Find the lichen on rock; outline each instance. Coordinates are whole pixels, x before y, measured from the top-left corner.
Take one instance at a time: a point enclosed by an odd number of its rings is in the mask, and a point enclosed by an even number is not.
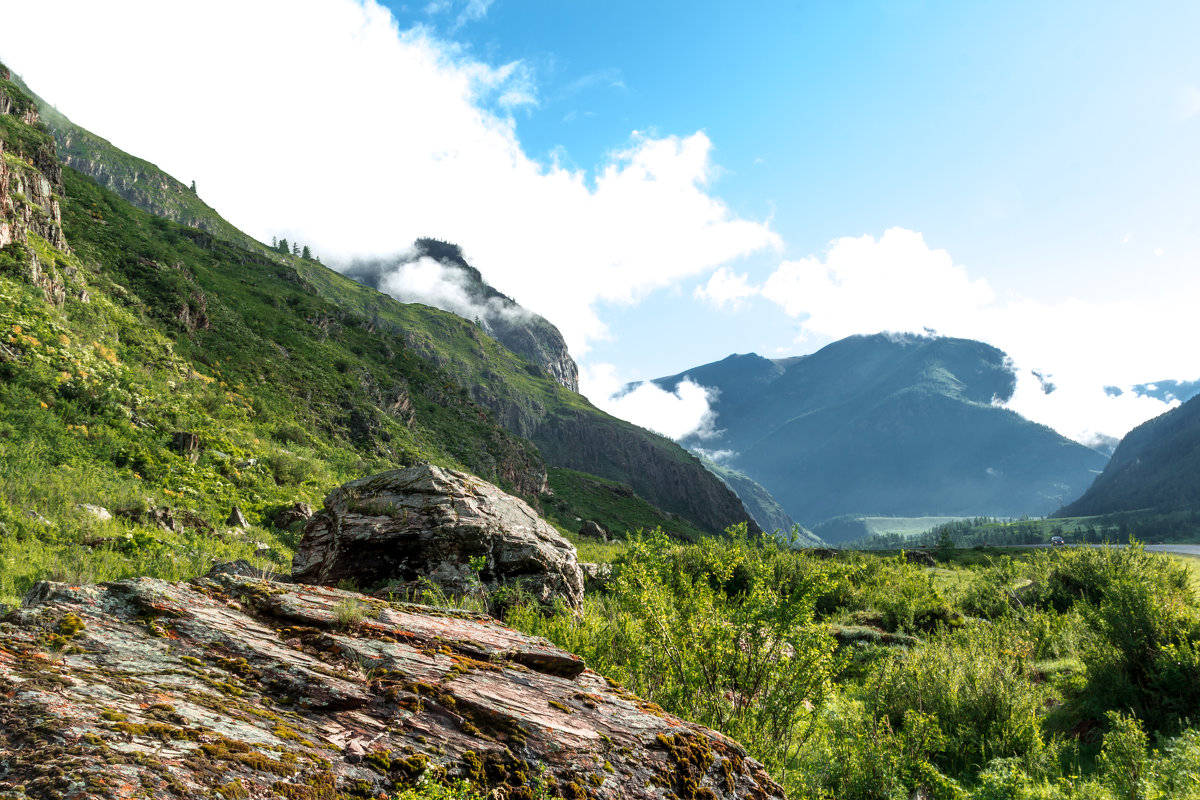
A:
[[[335,585],[348,580],[361,588],[429,581],[446,594],[462,596],[476,587],[492,589],[504,585],[520,587],[547,605],[557,599],[576,609],[582,602],[583,582],[574,547],[523,501],[474,476],[424,464],[352,481],[333,491],[325,500],[324,509],[308,522],[293,561],[293,578],[303,583]]]
[[[0,626],[0,798],[378,797],[412,784],[422,774],[441,780],[466,778],[509,797],[524,797],[538,783],[553,796],[577,798],[663,798],[683,791],[702,798],[782,797],[782,791],[737,744],[715,732],[650,709],[585,667],[579,658],[481,615],[384,601],[341,590],[254,579],[223,569],[186,584],[143,578],[96,586],[39,583]],[[348,621],[338,609],[354,603],[364,611]]]

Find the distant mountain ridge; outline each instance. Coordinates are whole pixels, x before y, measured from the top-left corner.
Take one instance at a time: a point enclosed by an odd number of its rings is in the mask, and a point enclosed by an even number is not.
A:
[[[775,361],[753,354],[737,355],[653,381],[670,392],[685,378],[718,391],[712,407],[717,435],[681,443],[711,451],[732,451],[726,463],[763,485],[793,518],[809,528],[843,514],[893,517],[1049,514],[1080,493],[1103,467],[1105,456],[1002,407],[1015,390],[1015,374],[1005,353],[981,342],[943,337],[881,334],[845,338],[805,357]]]
[[[1054,516],[1087,516],[1129,511],[1167,512],[1200,509],[1200,397],[1194,397],[1181,405],[1144,423],[1128,433],[1116,448],[1107,466],[1083,495]]]

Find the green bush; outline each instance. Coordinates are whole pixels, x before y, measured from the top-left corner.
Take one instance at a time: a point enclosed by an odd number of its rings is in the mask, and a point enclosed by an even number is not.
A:
[[[976,624],[958,631],[946,631],[932,637],[920,649],[898,654],[882,664],[868,689],[868,702],[877,717],[886,718],[893,730],[902,730],[913,713],[933,720],[941,732],[942,747],[930,753],[931,760],[950,774],[970,774],[978,771],[992,759],[1014,757],[1031,767],[1041,765],[1053,756],[1053,748],[1046,743],[1039,720],[1046,694],[1030,679],[1035,642],[1017,622],[998,622],[991,624]]]
[[[544,636],[585,658],[589,665],[667,710],[734,736],[783,780],[829,692],[834,669],[834,641],[825,628],[814,621],[815,600],[822,588],[823,574],[779,563],[796,556],[782,552],[773,544],[750,538],[743,528],[730,530],[728,540],[711,539],[689,546],[673,546],[661,532],[634,538],[616,565],[608,594],[588,599],[581,615],[560,614],[548,618],[529,606],[514,608],[508,620],[522,629]]]

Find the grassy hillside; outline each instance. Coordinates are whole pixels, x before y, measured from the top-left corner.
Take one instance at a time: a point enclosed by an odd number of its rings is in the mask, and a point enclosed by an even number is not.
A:
[[[17,76],[12,76],[13,83],[36,102],[45,129],[54,137],[58,159],[138,207],[186,226],[199,228],[251,249],[266,250],[261,245],[226,221],[195,192],[151,163],[124,152],[105,139],[75,124],[36,94]]]
[[[512,434],[532,441],[550,464],[596,474],[631,486],[640,496],[668,512],[681,515],[697,527],[714,533],[749,518],[747,512],[733,492],[703,469],[698,460],[670,440],[602,413],[579,395],[555,383],[575,384],[575,367],[565,350],[549,346],[562,337],[546,321],[507,332],[510,345],[518,352],[539,356],[546,366],[536,366],[480,332],[476,326],[417,304],[401,304],[384,294],[358,284],[316,262],[274,252],[237,230],[179,181],[141,159],[121,151],[102,138],[81,128],[42,102],[48,132],[52,132],[64,161],[145,211],[213,234],[213,240],[222,240],[249,252],[248,257],[271,261],[297,273],[307,289],[377,332],[401,338],[409,352],[433,362],[469,393],[472,399],[492,412],[496,421]]]
[[[562,433],[582,443],[575,451],[549,438],[560,464],[609,467],[612,479],[651,487],[669,511],[672,503],[706,523],[687,523],[690,532],[717,532],[746,513],[712,492],[717,482],[675,444],[602,414],[466,320],[426,306],[402,304],[311,262],[272,251],[223,226],[189,227],[144,211],[54,158],[55,142],[18,86],[6,80],[0,87],[19,116],[0,114],[0,222],[17,237],[0,251],[0,468],[6,479],[0,491],[0,602],[13,602],[35,580],[49,576],[102,579],[138,574],[181,576],[205,570],[215,558],[250,556],[284,569],[297,533],[270,526],[272,511],[300,500],[316,505],[331,487],[363,474],[424,460],[473,472],[535,503],[550,489],[542,454],[522,433],[566,420]],[[555,507],[564,518],[583,517],[594,503],[570,481]],[[236,504],[254,525],[248,533],[224,524]],[[83,505],[121,512],[116,520],[97,520]],[[692,485],[692,466],[705,477]]]
[[[584,520],[596,521],[614,537],[623,539],[631,533],[661,529],[674,539],[699,540],[706,533],[678,516],[665,513],[637,496],[628,485],[567,469],[552,468],[547,471],[555,494],[542,498],[546,518],[567,533],[577,532]]]
[[[544,486],[544,467],[535,447],[505,431],[442,369],[408,349],[402,342],[313,294],[288,266],[136,209],[69,169],[64,173],[63,220],[71,251],[57,249],[36,236],[0,251],[0,327],[5,337],[0,388],[0,463],[6,479],[0,498],[0,520],[11,534],[4,598],[13,599],[52,562],[80,562],[99,546],[115,574],[160,573],[140,549],[120,540],[147,536],[162,552],[187,553],[192,571],[212,556],[254,555],[263,540],[279,565],[288,560],[289,534],[261,525],[272,508],[301,500],[316,504],[332,486],[358,475],[423,460],[466,469],[533,499]],[[219,530],[234,504],[261,526],[249,536],[211,535],[202,528],[165,540],[158,529],[94,521],[75,505],[85,503],[135,512],[150,506],[185,508]],[[29,278],[34,265],[63,283],[66,301],[55,306]],[[176,434],[192,434],[200,444],[194,454],[175,449]],[[34,541],[45,555],[27,558]],[[446,314],[449,327],[461,323]]]

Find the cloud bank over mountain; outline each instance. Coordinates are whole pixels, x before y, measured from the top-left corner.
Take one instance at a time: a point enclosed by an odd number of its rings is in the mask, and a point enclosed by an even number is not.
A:
[[[947,251],[930,247],[919,232],[893,227],[877,238],[870,235],[835,239],[824,254],[781,263],[760,285],[726,268],[718,269],[696,295],[715,304],[731,306],[758,295],[776,305],[799,323],[798,347],[802,352],[850,335],[889,331],[939,334],[985,341],[1007,352],[1017,370],[1017,389],[1006,406],[1087,445],[1120,436],[1145,420],[1179,403],[1142,393],[1107,391],[1106,387],[1131,387],[1157,377],[1174,376],[1179,364],[1191,361],[1189,300],[1180,296],[1174,306],[1074,300],[1050,304],[1010,294],[1000,295],[983,278],[972,278],[967,267],[955,263]]]
[[[754,251],[780,246],[768,223],[739,217],[714,192],[713,144],[702,131],[677,136],[636,131],[601,164],[588,171],[539,162],[523,152],[514,115],[539,103],[530,69],[521,61],[492,65],[421,26],[402,31],[391,13],[373,0],[266,0],[250,4],[223,0],[207,3],[179,25],[178,12],[152,0],[129,0],[101,5],[70,0],[48,0],[5,9],[5,24],[15,30],[54,29],[57,45],[52,52],[29,37],[2,37],[3,58],[35,82],[40,93],[79,123],[187,181],[195,179],[204,198],[235,224],[263,241],[279,234],[308,244],[327,261],[388,255],[423,235],[457,242],[493,286],[559,326],[576,357],[609,331],[594,309],[598,302],[625,303]],[[458,27],[484,15],[489,3],[430,5],[429,14],[453,15]],[[115,96],[113,86],[137,86],[137,96]]]

